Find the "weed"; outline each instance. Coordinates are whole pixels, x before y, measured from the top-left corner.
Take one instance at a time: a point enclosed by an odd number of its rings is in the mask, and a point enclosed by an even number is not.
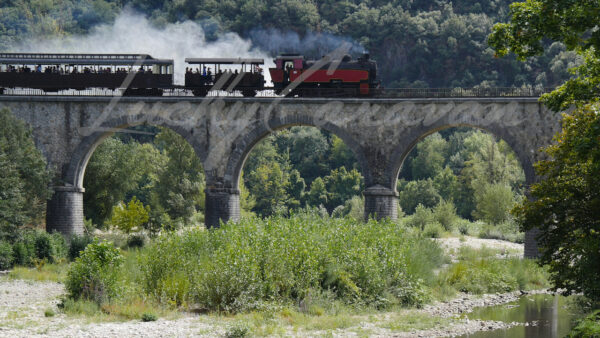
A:
[[[228,328],[225,334],[225,338],[241,338],[249,336],[250,331],[247,325],[243,324],[237,324]]]
[[[143,313],[141,319],[143,322],[147,322],[156,321],[158,318],[155,314],[151,313]]]
[[[55,313],[53,309],[49,308],[44,311],[44,316],[47,317],[54,317],[55,315]]]

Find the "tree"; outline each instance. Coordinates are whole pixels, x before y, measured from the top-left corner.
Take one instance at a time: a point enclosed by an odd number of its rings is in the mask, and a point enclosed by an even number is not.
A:
[[[307,200],[307,204],[311,206],[315,206],[326,205],[328,201],[328,195],[323,178],[317,177],[312,183],[306,199]]]
[[[256,199],[256,204],[254,210],[259,214],[263,216],[268,216],[273,214],[277,211],[284,207],[289,199],[287,192],[289,185],[289,179],[286,174],[282,171],[279,163],[261,164],[254,172],[250,172],[248,176],[248,185],[252,187],[251,193]]]
[[[7,154],[0,152],[0,178],[0,241],[5,240],[13,241],[17,236],[17,228],[24,223],[25,217],[22,211],[24,207],[25,201],[23,194],[23,184],[13,163],[9,162]],[[0,149],[2,149],[3,140],[0,140]]]
[[[440,196],[438,192],[435,188],[432,179],[427,179],[425,180],[412,181],[406,182],[401,180],[398,182],[399,202],[401,207],[407,214],[411,214],[415,212],[416,207],[420,204],[427,208],[431,208],[437,205],[440,200]]]
[[[84,186],[86,190],[84,197],[84,209],[86,218],[90,218],[95,224],[102,225],[111,217],[113,207],[126,198],[128,192],[138,188],[141,177],[148,166],[140,158],[139,146],[138,142],[124,143],[115,138],[108,138],[95,151],[87,165],[84,180]]]
[[[552,158],[536,163],[536,173],[545,178],[531,187],[531,195],[533,199],[525,201],[514,210],[525,231],[537,227],[541,232],[539,243],[542,249],[540,263],[549,265],[555,287],[566,289],[567,293],[582,292],[591,299],[600,301],[600,281],[597,276],[600,268],[600,192],[597,188],[600,184],[600,104],[596,103],[583,106],[563,118],[561,133],[555,137],[557,143],[549,147],[544,151]]]
[[[0,170],[0,228],[0,240],[3,236],[9,239],[14,238],[16,229],[21,226],[41,222],[45,209],[45,202],[51,196],[48,186],[50,182],[50,174],[46,168],[46,163],[41,153],[34,145],[29,128],[21,121],[15,118],[9,110],[5,108],[0,110]]]
[[[544,101],[554,110],[563,109],[574,103],[585,103],[600,96],[600,32],[597,28],[600,15],[600,7],[597,1],[572,1],[568,2],[557,0],[530,0],[523,2],[510,4],[510,23],[497,23],[489,37],[489,43],[496,51],[496,55],[503,56],[511,52],[516,54],[521,60],[541,54],[544,50],[544,38],[564,43],[568,50],[575,51],[585,56],[584,64],[573,71],[578,77],[567,81],[555,91],[543,97]]]
[[[489,41],[500,56],[512,51],[521,59],[542,53],[544,46],[542,40],[548,38],[565,43],[568,50],[574,50],[585,55],[585,64],[578,69],[577,78],[567,82],[558,89],[541,99],[556,110],[573,105],[576,109],[571,113],[563,115],[562,130],[555,138],[556,143],[543,150],[550,157],[535,164],[536,172],[542,179],[531,187],[532,199],[526,200],[514,210],[524,230],[539,228],[541,233],[538,239],[541,250],[540,264],[548,264],[555,287],[565,289],[566,293],[581,292],[593,300],[600,301],[600,281],[598,274],[600,267],[600,193],[597,188],[600,183],[600,107],[597,99],[600,93],[600,66],[600,32],[597,28],[600,20],[600,8],[597,1],[530,0],[525,2],[511,4],[511,22],[496,25]]]
[[[289,205],[290,209],[294,209],[295,210],[299,208],[304,197],[306,185],[298,170],[293,169],[290,174],[289,181],[290,183],[288,187],[287,192],[290,197],[289,201]]]
[[[498,183],[492,184],[488,183],[484,183],[475,190],[475,202],[476,208],[473,212],[473,216],[492,224],[496,225],[509,219],[510,215],[510,210],[514,207],[515,201],[515,196],[510,186],[503,183]]]
[[[423,179],[435,177],[444,167],[446,159],[446,153],[448,149],[448,142],[438,133],[429,136],[417,144],[417,155],[411,160],[412,179]]]
[[[340,167],[342,168],[332,170],[330,175],[326,176],[324,180],[328,194],[328,200],[326,206],[329,212],[339,205],[344,205],[345,202],[355,196],[360,196],[363,190],[363,186],[362,177],[358,171],[354,169],[347,171],[345,167]]]
[[[110,222],[112,225],[128,234],[133,230],[140,230],[149,220],[150,209],[147,205],[146,207],[134,196],[126,205],[121,202],[113,210],[113,214]]]
[[[156,136],[155,144],[168,158],[167,162],[163,170],[159,173],[157,192],[159,201],[172,220],[180,219],[186,222],[196,211],[204,209],[204,195],[205,179],[202,164],[191,145],[182,137],[175,132],[167,128],[161,128],[161,132]]]

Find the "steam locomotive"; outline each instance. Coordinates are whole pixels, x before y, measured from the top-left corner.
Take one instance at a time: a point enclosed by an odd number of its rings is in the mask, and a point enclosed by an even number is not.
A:
[[[377,80],[377,65],[367,54],[353,61],[348,55],[339,60],[305,60],[302,55],[292,54],[282,54],[274,59],[275,67],[269,69],[274,87],[266,87],[262,68],[264,59],[230,58],[186,58],[185,84],[181,86],[174,84],[173,79],[174,64],[172,59],[156,59],[146,54],[51,54],[29,53],[0,53],[0,95],[7,89],[37,89],[46,92],[57,92],[65,90],[83,90],[97,88],[122,91],[124,96],[161,96],[167,90],[179,89],[189,92],[196,96],[206,96],[212,91],[223,91],[231,93],[240,93],[246,97],[251,97],[264,90],[271,89],[278,95],[297,96],[375,96],[381,86]]]

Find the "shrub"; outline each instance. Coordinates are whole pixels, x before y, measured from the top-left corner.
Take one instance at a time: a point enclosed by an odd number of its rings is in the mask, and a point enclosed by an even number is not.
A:
[[[437,238],[441,237],[442,233],[444,232],[444,228],[442,226],[439,222],[431,222],[433,223],[428,223],[425,227],[423,231],[423,236],[430,238]]]
[[[149,220],[149,215],[151,211],[148,205],[146,207],[134,196],[127,205],[121,203],[113,209],[113,212],[110,223],[114,226],[128,234],[133,230],[142,228]]]
[[[499,183],[497,184],[489,184],[485,183],[479,188],[475,192],[476,209],[472,214],[477,218],[492,224],[497,224],[509,219],[510,215],[510,210],[515,204],[515,197],[511,187],[506,184]]]
[[[456,222],[456,227],[461,235],[469,235],[470,231],[470,223],[468,220],[460,219],[460,220]]]
[[[50,263],[57,262],[66,257],[68,249],[66,241],[61,234],[57,233],[50,234],[44,231],[38,230],[31,230],[21,234],[15,246],[19,243],[17,250],[15,253],[15,260],[21,265],[32,265],[34,261],[45,260]]]
[[[447,282],[459,291],[477,294],[507,292],[518,290],[520,286],[516,276],[515,277],[505,260],[490,258],[477,259],[459,262],[450,267],[447,273]]]
[[[44,316],[47,317],[54,317],[55,315],[55,313],[53,309],[49,308],[44,311]]]
[[[181,234],[171,233],[161,235],[141,252],[139,261],[143,291],[161,303],[176,304],[194,303],[202,309],[233,312],[258,308],[265,301],[305,303],[308,296],[331,292],[340,302],[373,306],[380,308],[395,304],[422,303],[420,279],[431,279],[431,271],[442,264],[442,251],[436,243],[421,237],[390,221],[370,221],[365,224],[358,223],[350,218],[323,218],[312,212],[305,211],[289,218],[245,219],[236,224],[227,224],[211,231],[192,229]],[[416,294],[415,299],[410,298],[411,293]]]
[[[93,237],[86,235],[78,236],[80,235],[71,235],[68,253],[68,258],[72,261],[79,257],[80,253],[85,250],[88,244],[93,243]]]
[[[30,246],[23,242],[16,242],[13,247],[13,252],[14,264],[17,265],[24,266],[32,264],[32,260],[35,256],[34,247]]]
[[[144,247],[145,243],[145,236],[142,234],[133,234],[128,237],[127,242],[127,247],[132,248],[140,248]]]
[[[156,315],[152,313],[143,313],[141,318],[143,322],[147,322],[156,321],[158,319]]]
[[[53,248],[53,254],[52,261],[57,262],[68,257],[69,246],[64,236],[57,232],[53,232],[50,237],[51,237],[51,244]]]
[[[600,337],[600,310],[597,310],[578,322],[577,326],[572,329],[567,338],[579,338],[596,337]]]
[[[425,225],[432,222],[433,220],[433,215],[432,210],[428,208],[421,204],[419,204],[416,208],[415,212],[412,216],[410,224],[415,227],[417,227],[422,230],[424,229]]]
[[[90,300],[100,304],[105,302],[118,295],[118,281],[119,271],[124,261],[124,259],[119,249],[109,242],[100,242],[94,239],[94,242],[88,245],[78,258],[71,265],[68,271],[65,286],[70,298]]]
[[[52,239],[50,235],[44,232],[40,232],[36,231],[35,234],[35,240],[34,244],[36,256],[38,259],[42,259],[46,258],[48,261],[52,262],[54,255]]]
[[[228,328],[225,334],[225,338],[241,338],[249,336],[250,332],[250,330],[247,325],[243,324],[237,324]]]
[[[0,270],[5,270],[10,269],[13,265],[13,249],[10,243],[9,243],[5,241],[0,241]]]
[[[452,201],[448,201],[441,199],[437,206],[433,210],[433,219],[441,225],[446,231],[450,231],[454,225],[458,217],[456,213],[456,208]]]

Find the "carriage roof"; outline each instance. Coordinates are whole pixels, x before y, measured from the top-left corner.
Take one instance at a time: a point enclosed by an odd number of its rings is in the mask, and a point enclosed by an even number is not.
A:
[[[174,60],[168,59],[156,59],[146,54],[75,54],[53,53],[0,53],[0,63],[7,64],[66,64],[89,65],[172,65]]]
[[[184,62],[191,64],[248,64],[257,65],[264,64],[264,59],[256,58],[186,58]]]

